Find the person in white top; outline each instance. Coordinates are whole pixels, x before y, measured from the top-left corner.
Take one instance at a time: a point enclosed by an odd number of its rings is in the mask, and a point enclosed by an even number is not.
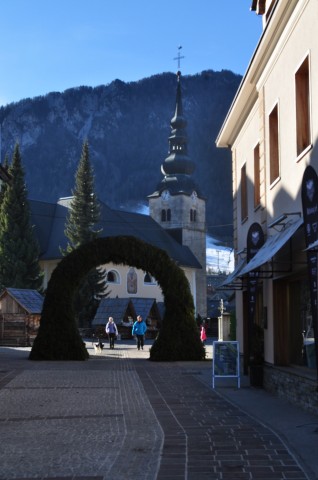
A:
[[[105,330],[108,335],[109,339],[109,343],[110,349],[114,349],[115,340],[118,334],[118,330],[116,324],[113,319],[113,317],[109,317],[109,319],[106,325]]]

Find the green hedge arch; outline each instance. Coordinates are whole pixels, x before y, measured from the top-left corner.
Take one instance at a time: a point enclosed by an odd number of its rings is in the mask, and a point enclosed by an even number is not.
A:
[[[205,356],[205,351],[200,339],[194,316],[194,306],[189,284],[183,272],[168,256],[164,251],[133,237],[113,237],[99,238],[78,248],[62,259],[54,271],[48,285],[42,311],[40,327],[29,356],[30,360],[87,360],[89,356],[76,325],[72,299],[82,279],[92,268],[102,264],[110,263],[130,265],[148,272],[155,277],[162,290],[165,301],[165,314],[159,334],[150,351],[150,360],[165,361],[203,360]]]

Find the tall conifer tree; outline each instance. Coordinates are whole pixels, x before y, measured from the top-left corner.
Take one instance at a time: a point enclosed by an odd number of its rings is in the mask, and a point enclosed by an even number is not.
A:
[[[93,169],[90,162],[88,141],[85,141],[82,148],[82,152],[75,178],[75,186],[66,222],[65,234],[69,242],[66,251],[63,253],[68,253],[77,247],[93,240],[99,235],[100,231],[95,229],[100,217],[100,209],[94,187],[94,178]],[[83,281],[78,291],[74,300],[74,305],[80,327],[86,326],[87,322],[90,324],[95,314],[99,302],[102,297],[107,295],[106,288],[105,273],[99,268],[94,268]]]
[[[0,184],[0,205],[1,205],[4,194],[5,188],[6,188],[7,182],[3,182],[1,186]],[[4,161],[2,165],[3,169],[8,172],[9,166],[9,164],[8,155],[6,154]]]
[[[0,288],[9,287],[41,290],[43,274],[40,269],[39,264],[39,247],[34,235],[33,229],[30,219],[30,211],[27,196],[27,191],[19,146],[16,143],[13,155],[12,162],[9,168],[9,172],[12,178],[10,183],[6,185],[0,207]]]

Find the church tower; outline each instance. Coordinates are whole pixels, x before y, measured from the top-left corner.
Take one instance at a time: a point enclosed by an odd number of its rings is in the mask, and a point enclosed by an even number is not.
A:
[[[171,120],[171,133],[169,139],[169,154],[160,168],[164,176],[154,193],[148,196],[150,216],[165,229],[178,241],[183,245],[188,246],[203,268],[196,271],[196,288],[195,297],[196,313],[206,318],[207,312],[206,271],[206,213],[205,201],[196,185],[192,176],[195,169],[195,163],[188,157],[187,146],[186,121],[183,114],[181,87],[181,72],[177,71],[177,86],[175,114]]]

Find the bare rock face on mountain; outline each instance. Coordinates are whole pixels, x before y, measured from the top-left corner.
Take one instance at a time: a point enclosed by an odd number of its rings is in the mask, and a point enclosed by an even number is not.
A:
[[[114,208],[135,209],[138,204],[147,205],[147,196],[152,193],[162,178],[161,165],[167,155],[170,131],[170,121],[174,113],[176,89],[176,75],[168,72],[135,82],[127,83],[117,80],[109,84],[93,88],[84,86],[67,90],[63,93],[53,92],[44,96],[23,100],[0,108],[0,122],[2,126],[1,160],[7,155],[11,158],[15,142],[19,142],[25,171],[29,198],[45,201],[54,202],[60,197],[71,195],[74,184],[74,178],[84,139],[89,141],[91,162],[94,167],[96,190],[101,200]],[[242,77],[229,71],[205,71],[200,74],[182,77],[182,89],[184,116],[187,120],[188,148],[189,156],[196,166],[194,177],[207,201],[207,228],[210,235],[223,239],[231,236],[231,227],[223,227],[232,223],[231,164],[230,151],[216,148],[215,140]]]

